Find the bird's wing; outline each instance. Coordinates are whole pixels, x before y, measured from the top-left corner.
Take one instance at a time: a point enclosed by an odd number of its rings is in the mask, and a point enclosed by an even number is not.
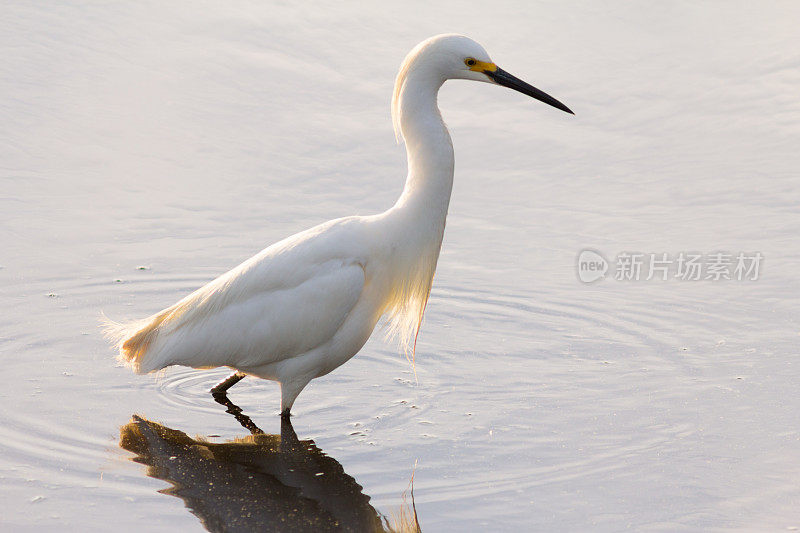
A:
[[[244,367],[267,364],[307,352],[332,338],[359,299],[365,282],[364,261],[356,254],[343,252],[354,239],[346,223],[326,224],[277,243],[168,308],[145,321],[142,327],[121,344],[122,354],[139,372],[147,372],[176,364],[197,367],[232,366]]]
[[[193,320],[163,336],[162,341],[154,344],[154,363],[157,368],[172,364],[181,364],[194,367],[227,366],[242,368],[260,366],[302,354],[330,340],[339,329],[360,297],[365,281],[364,271],[360,264],[333,260],[317,266],[313,275],[293,287],[262,291],[240,302],[231,302],[223,308],[205,316],[195,314]]]

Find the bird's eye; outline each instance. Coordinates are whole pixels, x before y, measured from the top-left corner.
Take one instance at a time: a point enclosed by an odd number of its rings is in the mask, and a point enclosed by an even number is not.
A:
[[[473,58],[468,58],[465,60],[465,64],[470,67],[476,65],[477,61]]]

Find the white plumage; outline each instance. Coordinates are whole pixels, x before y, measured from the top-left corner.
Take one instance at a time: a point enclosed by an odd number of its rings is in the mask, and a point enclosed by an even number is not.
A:
[[[204,369],[226,365],[243,373],[280,382],[282,392],[281,413],[287,417],[295,398],[311,379],[325,375],[358,353],[383,315],[388,315],[391,330],[408,350],[418,330],[427,301],[441,245],[452,185],[454,162],[452,143],[436,104],[438,90],[447,79],[460,78],[506,85],[569,112],[564,105],[496,67],[480,45],[460,35],[440,35],[422,42],[407,55],[396,80],[392,111],[396,131],[407,143],[408,175],[402,196],[392,208],[378,215],[349,217],[330,221],[278,242],[168,308],[141,321],[124,324],[106,321],[106,333],[117,345],[121,360],[140,373],[149,373],[175,364]]]

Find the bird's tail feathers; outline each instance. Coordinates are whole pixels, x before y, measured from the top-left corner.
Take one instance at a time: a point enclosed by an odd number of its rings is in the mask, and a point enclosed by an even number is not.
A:
[[[156,369],[149,369],[143,364],[149,348],[158,334],[158,328],[165,318],[165,314],[158,314],[145,319],[123,323],[114,321],[102,314],[101,321],[105,338],[114,344],[119,352],[117,357],[120,362],[131,368],[137,373],[147,373]]]

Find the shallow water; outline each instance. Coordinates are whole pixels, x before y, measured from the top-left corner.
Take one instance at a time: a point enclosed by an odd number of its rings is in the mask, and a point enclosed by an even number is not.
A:
[[[392,204],[403,183],[404,151],[394,141],[387,107],[396,68],[409,48],[431,34],[457,30],[481,41],[500,65],[559,98],[577,112],[573,118],[496,87],[452,82],[439,98],[457,153],[456,182],[441,259],[416,354],[416,381],[409,363],[378,335],[349,363],[307,387],[295,405],[294,430],[335,461],[360,486],[374,512],[389,516],[402,506],[413,471],[415,508],[423,531],[762,529],[800,527],[800,414],[798,349],[800,110],[796,4],[716,9],[681,3],[646,8],[628,4],[530,7],[525,2],[471,7],[461,3],[369,8],[351,2],[331,11],[280,4],[77,6],[8,5],[0,27],[0,203],[3,253],[0,257],[0,342],[5,380],[0,396],[0,523],[7,530],[202,530],[202,524],[164,482],[119,445],[133,414],[220,445],[249,433],[205,391],[226,372],[172,368],[156,379],[134,375],[117,365],[98,330],[99,315],[133,319],[157,311],[276,240],[332,217],[378,212]],[[764,259],[758,281],[601,281],[587,286],[575,276],[576,255],[589,247],[612,259],[619,253],[762,252]],[[230,398],[268,434],[280,434],[278,386],[249,379],[231,389]]]

